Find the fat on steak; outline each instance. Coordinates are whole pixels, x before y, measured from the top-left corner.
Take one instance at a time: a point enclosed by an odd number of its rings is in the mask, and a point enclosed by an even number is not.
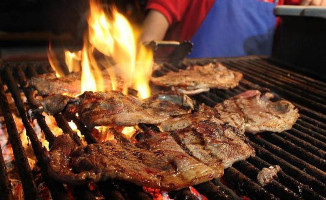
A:
[[[89,128],[93,128],[94,126],[107,125],[130,126],[136,125],[140,123],[153,124],[158,124],[166,120],[172,116],[185,114],[190,112],[190,109],[185,109],[178,105],[168,101],[163,101],[154,97],[143,101],[130,95],[124,95],[123,93],[116,91],[111,91],[109,92],[86,92],[79,97],[79,102],[78,109],[79,115],[83,123]]]
[[[168,133],[152,133],[136,145],[129,143],[119,141],[97,144],[91,144],[84,147],[76,147],[73,143],[72,139],[67,135],[59,136],[50,152],[49,167],[49,173],[55,179],[64,183],[75,184],[84,184],[91,181],[97,182],[109,179],[118,179],[128,181],[138,185],[166,190],[175,190],[204,182],[220,176],[224,173],[222,165],[218,171],[214,170],[193,158],[183,151]]]
[[[220,63],[211,63],[204,66],[193,66],[189,67],[185,70],[180,70],[177,72],[170,71],[165,75],[158,77],[152,77],[151,80],[155,85],[166,87],[173,87],[177,88],[179,92],[187,94],[194,94],[203,92],[209,90],[210,88],[227,89],[236,87],[239,83],[243,76],[240,72],[235,71],[228,69]]]
[[[290,102],[286,100],[272,101],[270,100],[275,96],[271,93],[260,94],[262,93],[257,90],[250,90],[229,99],[221,103],[216,105],[215,108],[220,115],[223,119],[225,121],[238,127],[244,128],[246,132],[256,133],[264,131],[280,132],[291,129],[294,124],[299,116],[298,109]],[[243,122],[239,123],[239,120],[234,120],[235,115],[239,119],[243,119]]]

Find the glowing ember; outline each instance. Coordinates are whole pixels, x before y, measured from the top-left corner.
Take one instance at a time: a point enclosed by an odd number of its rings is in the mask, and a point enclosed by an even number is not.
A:
[[[139,35],[125,17],[114,8],[110,9],[110,18],[105,12],[99,4],[94,0],[90,0],[90,14],[88,18],[88,32],[84,39],[84,45],[81,52],[65,52],[65,60],[70,72],[78,71],[81,67],[82,74],[81,91],[102,91],[112,89],[122,88],[122,93],[128,94],[128,88],[132,88],[138,91],[139,98],[146,98],[150,96],[149,79],[151,74],[153,58],[153,53],[138,42]],[[49,53],[49,61],[60,77],[63,76],[60,69],[56,63],[53,55]],[[108,73],[111,83],[111,88],[104,88],[103,73]],[[102,53],[104,57],[100,62],[94,58],[94,49]],[[117,86],[117,77],[122,79],[123,85]]]
[[[94,131],[92,132],[94,136],[95,137],[96,137],[99,142],[111,141],[114,140],[114,136],[111,131],[110,128],[111,127],[103,126],[98,126],[94,128],[98,131],[94,132]]]
[[[136,132],[136,129],[133,127],[124,127],[121,132],[126,139],[130,139]]]

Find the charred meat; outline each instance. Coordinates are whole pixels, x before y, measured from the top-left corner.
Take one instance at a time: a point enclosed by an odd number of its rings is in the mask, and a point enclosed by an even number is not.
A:
[[[240,72],[233,71],[228,69],[220,63],[211,63],[204,66],[192,66],[184,70],[180,70],[177,72],[169,72],[165,75],[158,77],[152,77],[151,80],[155,85],[166,87],[173,87],[178,88],[179,92],[193,94],[199,93],[204,91],[208,91],[210,88],[227,89],[236,87],[243,76]]]
[[[222,176],[223,171],[223,167],[218,173],[209,167],[186,154],[174,141],[167,133],[156,133],[144,139],[137,146],[130,143],[124,143],[120,141],[98,144],[92,144],[85,147],[81,147],[77,148],[71,144],[72,140],[67,136],[60,136],[59,141],[61,145],[55,145],[50,152],[50,173],[53,177],[62,182],[74,184],[82,184],[91,181],[101,181],[113,178],[132,182],[139,185],[167,190],[174,190],[201,183],[216,177]]]
[[[249,90],[234,97],[224,101],[225,102],[216,105],[215,108],[219,114],[220,114],[224,121],[228,122],[237,126],[241,126],[241,122],[239,120],[243,119],[243,124],[246,132],[256,133],[264,131],[281,132],[285,130],[291,129],[293,125],[299,117],[298,109],[290,102],[285,100],[271,101],[274,95],[270,93],[261,94],[261,92],[257,90]]]

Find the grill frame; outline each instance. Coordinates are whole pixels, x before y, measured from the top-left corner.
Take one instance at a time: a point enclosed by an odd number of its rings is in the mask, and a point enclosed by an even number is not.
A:
[[[264,57],[251,56],[242,58],[223,58],[218,60],[231,69],[238,70],[244,74],[244,78],[238,87],[227,91],[215,90],[194,96],[196,100],[211,106],[227,98],[249,89],[258,89],[263,90],[267,87],[278,96],[283,97],[291,101],[299,108],[301,117],[292,129],[283,133],[264,133],[257,136],[249,135],[250,143],[256,150],[256,156],[237,163],[225,170],[225,174],[220,181],[216,179],[194,186],[200,193],[211,199],[238,199],[244,196],[254,199],[326,199],[325,172],[319,168],[325,167],[326,143],[326,117],[323,113],[326,109],[326,103],[322,101],[326,94],[326,82],[302,75],[270,61]],[[0,82],[0,98],[4,100],[3,80],[12,95],[26,129],[26,133],[30,139],[45,183],[51,192],[53,199],[69,199],[69,194],[64,186],[48,177],[46,162],[46,153],[43,149],[32,126],[28,115],[20,96],[20,91],[24,92],[27,100],[31,101],[32,90],[27,86],[27,77],[34,76],[40,73],[47,73],[52,71],[47,62],[9,62],[2,64]],[[132,184],[120,181],[98,183],[99,190],[107,199],[128,199],[132,195],[133,199],[151,199],[149,195],[139,187]],[[279,163],[282,169],[277,178],[265,187],[260,186],[254,179],[260,169]],[[22,184],[27,199],[35,199],[40,198],[32,176],[26,179],[29,183]],[[34,117],[42,129],[47,140],[52,144],[54,136],[44,120],[44,116],[40,113],[35,113]],[[78,142],[78,136],[69,126],[64,116],[60,114],[54,116],[60,128]],[[72,193],[79,199],[95,199],[94,193],[88,190],[86,186],[73,187]],[[184,68],[189,65],[198,64],[202,65],[212,61],[216,63],[217,59],[186,59],[178,68]],[[76,117],[74,121],[89,144],[97,141]],[[180,191],[169,193],[177,199],[197,199],[188,189],[184,189]],[[8,177],[2,169],[0,173],[0,186],[6,189],[4,193],[10,199],[10,188],[8,184]],[[6,119],[7,127],[15,126],[10,112]],[[163,73],[170,70],[177,71],[175,67],[165,63]],[[2,110],[9,108],[9,103],[1,100]],[[308,97],[300,95],[311,95],[312,101],[307,102]],[[25,153],[18,153],[23,159],[27,159]],[[25,161],[21,163],[17,162],[17,166],[26,166]],[[19,139],[12,144],[21,145]],[[16,134],[13,127],[10,136]],[[297,152],[289,153],[293,147]],[[293,89],[298,89],[299,93],[294,92]],[[289,147],[284,150],[280,147]],[[314,90],[305,91],[309,88]],[[303,160],[308,157],[312,159]],[[25,172],[20,173],[24,176]]]

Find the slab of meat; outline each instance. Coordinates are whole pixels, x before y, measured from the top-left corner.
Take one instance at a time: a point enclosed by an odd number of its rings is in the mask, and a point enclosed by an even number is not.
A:
[[[210,88],[227,89],[236,87],[243,76],[240,72],[233,71],[228,69],[220,63],[215,64],[211,63],[204,66],[192,66],[184,70],[180,70],[177,72],[169,72],[165,75],[158,77],[152,77],[151,80],[155,85],[166,87],[174,87],[178,89],[183,93],[194,94],[199,93],[210,90],[208,89]]]
[[[234,162],[246,159],[255,154],[254,149],[246,142],[246,138],[243,133],[243,130],[240,130],[226,122],[223,121],[213,108],[203,105],[201,105],[197,113],[179,117],[164,122],[159,126],[164,130],[168,130],[172,131],[173,136],[176,140],[185,150],[187,152],[194,157],[214,169],[222,164],[226,168],[231,166]]]
[[[39,94],[43,96],[57,94],[65,94],[71,96],[76,96],[80,94],[81,94],[81,76],[80,72],[75,72],[77,73],[71,73],[65,77],[57,78],[54,73],[52,73],[42,74],[31,78],[29,82],[29,84],[37,90]],[[111,90],[111,83],[109,75],[103,74],[105,82],[104,83],[104,88],[108,88],[108,90]],[[118,86],[122,86],[123,84],[121,79],[117,78],[118,83],[117,84]]]
[[[181,107],[168,101],[163,101],[153,98],[143,101],[130,95],[124,95],[123,93],[116,91],[112,91],[108,92],[86,92],[80,96],[80,101],[78,108],[79,115],[83,123],[89,128],[93,128],[94,126],[105,125],[110,125],[114,124],[120,126],[132,126],[140,123],[153,124],[158,124],[166,120],[172,116],[189,113],[190,109],[184,109]]]
[[[102,181],[108,179],[118,179],[128,181],[143,186],[154,188],[159,188],[165,190],[174,190],[179,189],[204,182],[212,179],[212,178],[221,176],[223,172],[223,166],[217,172],[206,165],[194,159],[184,152],[167,133],[157,133],[143,139],[137,146],[119,141],[110,143],[94,144],[77,148],[73,145],[71,145],[72,141],[68,136],[60,136],[57,143],[53,147],[50,152],[49,171],[51,176],[62,182],[73,184],[82,184],[91,181]]]
[[[220,115],[223,119],[225,121],[240,127],[243,125],[246,132],[256,133],[264,131],[281,132],[285,130],[291,129],[293,125],[299,117],[298,109],[290,102],[285,100],[273,101],[269,100],[274,97],[272,93],[266,93],[262,95],[260,91],[256,90],[249,90],[234,97],[224,101],[225,102],[216,105],[215,108]],[[233,119],[237,115],[238,120]],[[239,119],[244,120],[240,123]]]

